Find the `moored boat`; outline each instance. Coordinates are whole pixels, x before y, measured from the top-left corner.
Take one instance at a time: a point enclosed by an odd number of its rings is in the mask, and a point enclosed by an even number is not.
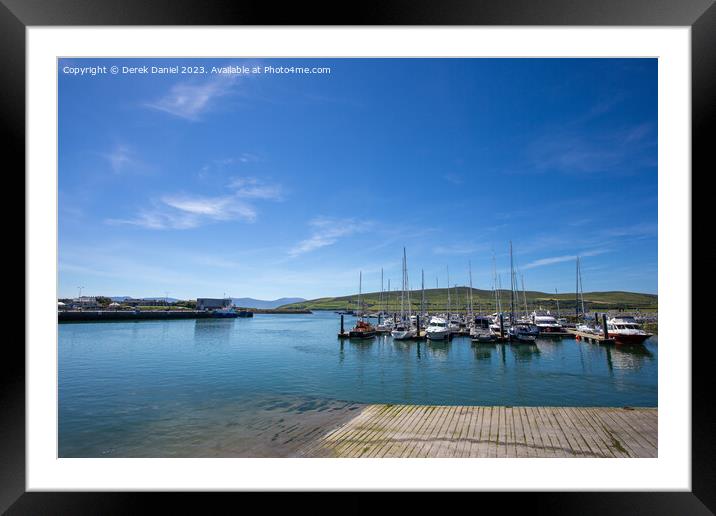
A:
[[[415,338],[416,335],[416,331],[408,325],[403,323],[399,323],[391,332],[392,339],[399,340],[407,340]]]
[[[349,331],[349,338],[354,339],[367,339],[375,337],[377,333],[375,328],[371,324],[366,321],[358,320],[354,328]]]
[[[440,317],[432,317],[426,330],[426,337],[430,340],[447,340],[450,336],[450,332],[448,328],[447,321]]]
[[[239,313],[238,313],[233,305],[230,305],[220,309],[216,309],[211,311],[212,317],[219,318],[234,318],[239,317]]]
[[[362,272],[359,273],[359,297],[360,317],[353,329],[349,330],[349,338],[354,339],[369,339],[374,338],[377,334],[375,327],[363,319],[364,309],[362,299]]]
[[[534,342],[539,334],[539,331],[536,326],[527,324],[516,324],[511,326],[509,332],[510,339],[514,341],[527,342]]]
[[[607,330],[609,338],[612,338],[617,344],[640,344],[653,335],[645,332],[632,316],[617,316],[607,320]]]
[[[559,333],[564,331],[564,329],[557,319],[548,312],[542,313],[535,311],[532,315],[532,322],[538,329],[540,333]]]

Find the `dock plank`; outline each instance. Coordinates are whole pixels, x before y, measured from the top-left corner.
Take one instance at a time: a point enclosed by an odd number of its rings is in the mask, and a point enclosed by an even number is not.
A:
[[[297,456],[308,457],[516,457],[592,457],[603,458],[626,457],[656,457],[658,436],[658,408],[627,409],[612,407],[529,407],[473,406],[383,405],[369,405],[351,420],[340,427],[327,432],[317,428],[311,429],[306,437],[316,436],[314,440],[297,452]]]

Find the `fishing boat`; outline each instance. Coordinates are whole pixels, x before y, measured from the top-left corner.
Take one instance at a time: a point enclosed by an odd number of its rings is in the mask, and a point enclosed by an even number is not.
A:
[[[354,328],[349,331],[349,338],[354,339],[369,339],[374,338],[377,334],[376,330],[368,321],[358,320]]]
[[[607,321],[607,330],[609,338],[613,338],[616,343],[621,344],[641,344],[653,334],[645,332],[632,316],[618,316],[612,318]]]
[[[447,322],[444,318],[438,317],[432,317],[426,330],[426,337],[430,340],[447,340],[450,336],[450,332],[448,328]]]
[[[227,306],[220,309],[216,309],[211,311],[212,317],[217,318],[234,318],[239,317],[239,313],[236,310],[233,304]]]
[[[355,327],[349,331],[349,338],[354,339],[373,339],[377,334],[376,329],[368,322],[364,320],[364,313],[362,301],[362,272],[359,273],[359,304],[360,314],[359,319],[356,323]]]

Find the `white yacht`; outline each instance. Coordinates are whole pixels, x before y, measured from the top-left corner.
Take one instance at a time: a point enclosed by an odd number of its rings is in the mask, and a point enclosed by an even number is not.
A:
[[[535,311],[532,315],[532,323],[538,328],[540,333],[564,332],[562,325],[557,320],[557,319],[548,312],[542,313]]]
[[[653,335],[644,331],[632,316],[617,316],[607,320],[607,330],[609,337],[614,339],[616,343],[625,344],[640,344]]]
[[[440,317],[432,317],[426,330],[426,337],[431,340],[444,340],[449,339],[450,335],[450,331],[446,320]]]

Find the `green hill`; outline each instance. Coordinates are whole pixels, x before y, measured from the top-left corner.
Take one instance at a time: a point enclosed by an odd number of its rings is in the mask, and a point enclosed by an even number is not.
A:
[[[589,311],[625,309],[656,310],[658,306],[658,295],[616,291],[609,292],[592,292],[584,293],[585,308]],[[575,293],[553,294],[528,290],[525,295],[529,311],[538,308],[549,310],[556,310],[558,301],[560,310],[567,313],[575,309]],[[312,310],[342,310],[358,308],[358,294],[348,296],[319,298],[285,305],[279,307],[292,309],[305,308]],[[382,305],[380,292],[363,293],[362,299],[366,310],[373,311],[387,308],[389,312],[400,311],[400,293],[395,291],[388,294],[384,292]],[[430,311],[444,311],[447,306],[447,289],[425,289],[426,308]],[[473,305],[475,310],[496,311],[495,295],[493,291],[473,289]],[[466,311],[469,292],[469,287],[450,288],[451,307],[453,311]],[[500,290],[499,294],[503,311],[509,310],[510,302],[510,291]],[[414,310],[420,308],[421,290],[410,292],[411,304]],[[525,307],[522,291],[515,293],[516,310],[522,311]]]

